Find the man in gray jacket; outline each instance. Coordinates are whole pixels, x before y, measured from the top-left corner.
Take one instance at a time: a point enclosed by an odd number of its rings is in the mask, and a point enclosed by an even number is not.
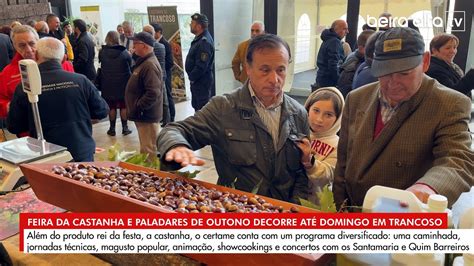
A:
[[[149,158],[156,156],[157,152],[156,141],[160,126],[158,122],[162,119],[163,103],[163,92],[164,86],[161,68],[156,57],[153,52],[154,39],[148,32],[141,32],[132,37],[133,43],[134,51],[139,57],[136,61],[132,74],[127,84],[125,96],[129,120],[134,121],[139,135],[140,147],[140,153],[149,153]]]
[[[290,58],[290,51],[286,42],[276,35],[266,34],[251,39],[247,53],[247,72],[249,79],[242,87],[227,95],[213,97],[207,105],[186,120],[168,124],[159,135],[158,146],[164,163],[174,161],[182,166],[191,165],[203,165],[203,161],[195,157],[193,150],[199,149],[207,145],[211,145],[217,171],[219,176],[218,184],[229,186],[234,185],[237,189],[248,191],[256,189],[258,194],[286,201],[299,203],[300,198],[307,199],[308,180],[304,167],[300,162],[301,154],[294,142],[299,136],[308,135],[309,131],[306,111],[300,104],[283,93],[283,88]]]

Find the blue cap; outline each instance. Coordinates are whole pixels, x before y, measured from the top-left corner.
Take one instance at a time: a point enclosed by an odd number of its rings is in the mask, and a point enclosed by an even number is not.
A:
[[[154,46],[155,40],[151,34],[147,32],[142,32],[135,34],[134,36],[129,38],[129,39],[133,40],[137,40],[142,42],[152,47]]]
[[[376,41],[375,46],[374,56],[371,70],[374,77],[379,77],[394,73],[405,71],[417,67],[422,61],[423,55],[425,52],[425,45],[423,37],[415,30],[405,27],[396,27],[386,31],[379,35]]]

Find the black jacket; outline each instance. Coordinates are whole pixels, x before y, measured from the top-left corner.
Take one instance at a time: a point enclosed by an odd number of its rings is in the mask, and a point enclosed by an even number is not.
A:
[[[59,63],[55,61],[48,61],[39,65],[42,83],[42,93],[39,97],[39,101],[38,105],[40,114],[44,138],[49,142],[66,147],[71,154],[75,161],[82,161],[91,159],[95,150],[95,144],[92,134],[92,126],[91,119],[102,119],[106,117],[109,110],[107,104],[100,96],[98,91],[90,81],[82,75],[64,71]],[[31,107],[26,95],[20,83],[15,92],[10,105],[10,110],[7,117],[9,131],[16,134],[21,132],[30,131],[30,136],[36,136],[36,132]]]
[[[337,87],[341,92],[345,99],[347,95],[352,89],[352,85],[356,71],[360,64],[365,61],[364,55],[357,50],[348,55],[348,56],[342,65],[340,69],[341,71],[338,82]]]
[[[171,46],[167,40],[163,37],[159,40],[159,43],[163,44],[165,48],[165,70],[167,74],[172,75],[171,70],[174,64],[173,61],[173,54],[171,48]]]
[[[9,64],[15,53],[9,36],[5,34],[1,33],[0,34],[0,55],[1,53],[0,60],[0,73],[3,69],[3,68]]]
[[[319,50],[317,58],[317,67],[318,67],[316,80],[318,85],[321,87],[336,86],[339,78],[339,68],[344,61],[344,51],[342,45],[341,40],[337,34],[330,29],[326,29],[321,33],[321,38],[323,42]]]
[[[189,77],[192,96],[192,106],[196,111],[200,109],[208,102],[211,97],[214,81],[214,42],[208,30],[206,30],[200,35],[195,37],[191,44],[189,52],[186,58],[185,69]]]
[[[74,54],[74,59],[73,64],[75,72],[85,75],[89,80],[94,81],[96,77],[96,70],[94,65],[95,51],[95,44],[87,32],[82,32],[78,37],[76,41],[76,45],[73,50]]]
[[[51,37],[53,37],[59,40],[63,40],[61,39],[65,38],[65,34],[61,29],[60,27],[58,30],[54,31],[50,31],[48,35]]]
[[[426,74],[431,77],[435,79],[440,83],[447,87],[451,88],[462,93],[471,98],[471,90],[474,89],[474,73],[472,70],[467,73],[466,76],[462,77],[449,65],[444,61],[434,56],[431,56],[431,60],[429,68]]]
[[[108,101],[124,101],[124,98],[126,85],[131,74],[132,59],[129,53],[124,46],[119,45],[111,46],[103,45],[99,53],[99,61],[101,64],[101,73],[98,82],[99,88],[102,92],[102,97]]]
[[[163,79],[167,78],[166,77],[165,63],[166,59],[166,53],[164,45],[157,41],[156,40],[153,47],[154,53],[160,65],[162,71]]]

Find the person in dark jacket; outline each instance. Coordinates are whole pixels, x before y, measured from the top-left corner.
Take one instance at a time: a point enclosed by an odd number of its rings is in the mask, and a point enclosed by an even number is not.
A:
[[[13,47],[12,43],[9,36],[5,35],[7,34],[0,33],[0,54],[3,56],[0,56],[0,73],[3,69],[3,68],[9,64],[15,53]]]
[[[141,32],[132,37],[134,50],[139,57],[136,61],[132,74],[126,86],[125,98],[127,106],[129,120],[134,121],[138,132],[140,144],[140,152],[148,154],[149,161],[156,157],[157,153],[157,149],[156,142],[160,127],[159,123],[162,119],[163,105],[163,93],[164,87],[161,68],[157,59],[153,52],[154,39],[148,32]]]
[[[166,166],[166,162],[174,162],[184,167],[190,164],[201,165],[205,162],[196,157],[193,150],[197,150],[207,145],[211,146],[219,178],[217,183],[246,191],[257,190],[257,194],[291,202],[300,203],[299,199],[307,199],[309,181],[304,167],[301,162],[301,152],[293,141],[301,135],[309,136],[309,128],[306,110],[295,100],[283,93],[283,88],[291,56],[288,44],[278,36],[271,34],[264,34],[251,39],[247,52],[247,65],[248,81],[240,88],[229,94],[214,97],[198,112],[184,120],[168,124],[159,135],[158,145],[163,163],[162,166]]]
[[[346,97],[348,93],[352,90],[352,85],[355,73],[359,65],[365,61],[364,54],[365,56],[365,48],[367,40],[375,31],[370,30],[366,30],[361,33],[358,37],[357,42],[357,49],[353,52],[349,54],[345,61],[340,68],[341,72],[339,78],[337,87],[341,92],[344,98]]]
[[[73,52],[74,54],[74,63],[73,61],[74,70],[78,73],[85,75],[89,80],[94,81],[96,77],[96,70],[94,65],[95,51],[95,43],[87,32],[87,26],[85,22],[81,19],[77,19],[73,21],[75,36],[76,34],[76,45]]]
[[[66,147],[71,154],[75,161],[94,161],[93,155],[95,150],[95,144],[92,134],[92,119],[101,119],[106,117],[108,112],[107,104],[100,96],[98,91],[92,83],[84,76],[62,70],[61,62],[64,58],[64,46],[58,39],[46,37],[37,42],[37,59],[41,76],[42,86],[42,93],[39,97],[38,105],[41,119],[41,123],[45,140],[52,143]],[[31,137],[36,135],[31,106],[20,82],[16,90],[10,105],[10,109],[7,119],[9,132],[16,133],[30,131]]]
[[[151,23],[150,25],[154,27],[155,33],[154,38],[158,41],[165,46],[165,70],[166,74],[165,81],[167,96],[169,111],[170,115],[169,122],[173,122],[175,119],[175,114],[176,114],[174,101],[172,95],[172,85],[171,81],[172,77],[172,68],[174,64],[173,58],[173,54],[171,49],[171,45],[168,42],[163,35],[163,29],[161,25],[157,23]]]
[[[347,22],[343,20],[335,20],[332,24],[330,29],[325,29],[321,34],[321,38],[323,42],[319,50],[317,58],[317,67],[318,67],[315,86],[313,86],[313,91],[320,87],[335,87],[339,78],[339,68],[345,60],[344,52],[341,40],[349,33]]]
[[[471,90],[474,89],[474,70],[472,69],[465,75],[459,66],[453,62],[454,57],[456,56],[459,40],[455,35],[443,33],[435,36],[430,43],[431,61],[430,66],[426,74],[446,86],[462,93],[471,98]]]
[[[154,38],[155,42],[153,47],[154,53],[158,60],[160,64],[163,75],[163,83],[166,79],[167,73],[165,69],[166,59],[166,50],[164,45],[159,42]],[[168,99],[166,90],[167,89],[163,90],[163,110],[162,125],[166,125],[169,121],[170,114],[169,110]],[[155,31],[152,25],[146,25],[142,28],[144,32],[147,32],[154,37],[155,35]],[[162,84],[165,86],[165,83]]]
[[[188,75],[190,82],[192,98],[192,107],[197,111],[201,109],[210,99],[212,96],[212,92],[214,84],[214,42],[208,30],[208,17],[202,14],[196,13],[191,16],[192,20],[190,25],[191,31],[195,36],[194,40],[191,42],[191,46],[185,62],[185,69]]]
[[[375,43],[379,35],[383,34],[383,31],[378,31],[371,35],[367,41],[365,48],[365,61],[359,65],[355,73],[352,85],[352,91],[364,85],[374,82],[379,81],[376,77],[372,75],[371,67],[374,55]]]
[[[102,92],[102,96],[106,101],[110,109],[109,114],[110,127],[106,134],[112,136],[116,135],[115,127],[116,123],[117,110],[119,108],[122,127],[122,135],[128,135],[132,133],[127,124],[127,111],[125,101],[125,88],[131,73],[132,58],[124,46],[119,45],[119,34],[115,31],[109,31],[105,39],[106,45],[103,45],[99,53],[99,61],[101,64],[101,70],[98,79],[99,88]]]
[[[65,44],[65,39],[64,41],[65,36],[60,26],[60,20],[58,16],[52,13],[51,13],[46,16],[46,22],[48,25],[49,31],[49,35],[61,41]]]

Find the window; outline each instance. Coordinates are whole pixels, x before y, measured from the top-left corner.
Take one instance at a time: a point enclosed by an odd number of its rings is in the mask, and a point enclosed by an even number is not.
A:
[[[135,32],[140,32],[144,25],[148,24],[148,14],[146,13],[140,12],[140,10],[136,9],[126,9],[124,13],[124,19],[132,24],[133,28],[134,28]]]
[[[429,45],[434,35],[433,27],[431,23],[427,23],[432,21],[432,15],[431,11],[427,10],[423,10],[413,13],[409,18],[409,19],[413,19],[418,27],[421,35],[422,35],[425,43],[425,51],[429,51]]]
[[[305,12],[300,18],[298,22],[297,31],[296,49],[295,58],[295,64],[305,63],[309,61],[310,53],[310,43],[311,25],[309,17]]]

